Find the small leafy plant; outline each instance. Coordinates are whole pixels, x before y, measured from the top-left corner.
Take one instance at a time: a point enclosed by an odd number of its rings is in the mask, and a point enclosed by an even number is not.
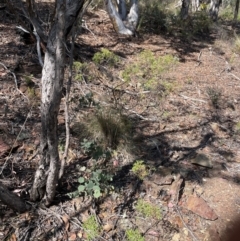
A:
[[[146,164],[145,165],[143,160],[138,160],[133,164],[132,171],[138,178],[142,180],[149,174]]]
[[[87,63],[83,63],[76,61],[73,63],[73,67],[75,71],[75,80],[82,81],[84,79],[85,75],[86,74],[84,74],[87,68]]]
[[[112,181],[112,175],[105,173],[101,170],[96,170],[92,171],[91,169],[88,169],[84,166],[79,169],[82,173],[82,175],[78,180],[79,185],[77,191],[76,191],[67,195],[71,196],[69,197],[75,197],[85,193],[87,195],[93,196],[94,198],[98,198],[102,196],[103,194],[108,192],[108,191],[113,189],[113,186],[109,185],[109,182]]]
[[[145,217],[155,218],[159,220],[161,219],[161,212],[160,208],[152,204],[147,202],[142,199],[139,199],[136,206],[136,210],[140,213]]]
[[[93,215],[91,216],[87,219],[87,220],[83,222],[83,227],[87,234],[87,240],[92,240],[96,238],[96,237],[100,235],[101,230],[100,226]]]
[[[81,147],[86,154],[91,155],[94,160],[105,159],[105,160],[109,160],[111,157],[111,151],[109,149],[105,150],[99,145],[94,141],[90,140],[88,140],[84,138],[84,139],[81,143]]]
[[[105,48],[102,48],[101,51],[96,53],[93,57],[93,61],[98,64],[104,65],[104,64],[112,66],[118,65],[117,64],[119,61],[119,57],[112,52]]]
[[[126,230],[126,234],[127,238],[128,241],[142,241],[146,240],[144,238],[139,231],[140,230],[134,229],[136,230],[130,229],[128,230]]]

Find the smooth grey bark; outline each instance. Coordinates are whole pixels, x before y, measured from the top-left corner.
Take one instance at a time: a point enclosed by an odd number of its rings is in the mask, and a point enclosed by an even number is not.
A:
[[[111,0],[105,0],[105,4],[107,9],[107,11],[112,22],[114,28],[117,33],[124,35],[132,35],[135,33],[138,22],[139,13],[138,12],[138,0],[131,0],[131,6],[128,16],[126,13],[126,4],[125,0],[118,0],[118,12],[116,9],[114,5]]]
[[[198,10],[199,10],[200,3],[199,0],[192,0],[192,11],[195,12]]]
[[[66,40],[82,8],[85,1],[83,0],[56,0],[56,12],[54,21],[48,37],[41,82],[42,86],[41,101],[42,101],[41,108],[41,121],[42,123],[40,148],[41,150],[41,158],[38,169],[35,174],[33,185],[30,191],[30,198],[34,201],[44,199],[47,206],[50,205],[54,197],[59,174],[60,164],[58,149],[57,118],[61,101],[65,64],[65,52]]]
[[[189,12],[189,10],[190,0],[182,0],[182,5],[180,15],[181,19],[187,19]]]
[[[209,13],[210,16],[213,21],[217,21],[218,18],[219,8],[222,3],[222,0],[211,0],[210,6]]]

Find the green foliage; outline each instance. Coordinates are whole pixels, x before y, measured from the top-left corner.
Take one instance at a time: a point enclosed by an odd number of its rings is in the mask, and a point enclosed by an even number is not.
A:
[[[98,198],[102,196],[103,194],[108,192],[109,190],[113,190],[113,186],[109,185],[109,182],[112,181],[112,175],[106,173],[99,169],[96,170],[88,169],[84,166],[80,168],[81,173],[82,173],[81,177],[79,177],[78,181],[79,185],[77,191],[68,194],[71,198],[79,196],[84,193],[87,195],[93,196],[94,198]]]
[[[94,99],[93,93],[91,92],[87,93],[86,95],[80,96],[78,100],[79,102],[79,107],[82,108],[87,108],[93,106],[97,106],[98,104]]]
[[[111,158],[111,154],[110,150],[106,149],[108,150],[103,149],[103,147],[99,145],[94,141],[88,140],[85,137],[81,143],[81,147],[84,152],[84,153],[89,155],[95,160],[103,159],[108,160]]]
[[[232,21],[234,17],[235,4],[235,0],[234,3],[231,4],[226,6],[227,7],[221,7],[219,13],[219,17],[224,20],[227,21]],[[240,19],[240,15],[238,14],[237,20],[239,21]]]
[[[211,24],[212,26],[212,21],[209,17],[208,13],[205,11],[197,11],[193,16],[191,20],[190,19],[192,28],[190,30],[189,34],[192,34],[193,36],[197,35],[201,35],[204,34],[209,33],[210,29]],[[184,29],[186,32],[189,31],[189,26],[185,26],[187,27]]]
[[[125,81],[129,81],[134,80],[140,82],[141,85],[147,90],[154,90],[159,87],[163,85],[164,85],[169,89],[170,89],[166,81],[162,82],[161,81],[161,77],[164,72],[168,70],[172,67],[178,62],[177,58],[171,55],[159,56],[156,57],[151,51],[147,50],[145,50],[137,56],[137,62],[133,63],[126,67],[124,71],[122,72],[122,76]]]
[[[87,68],[87,63],[83,63],[76,61],[73,64],[73,68],[75,71],[75,80],[82,81],[83,81],[85,76],[85,72]]]
[[[93,240],[98,236],[100,235],[101,230],[100,226],[93,215],[91,216],[87,219],[87,220],[83,222],[83,227],[87,234],[87,240]]]
[[[149,172],[146,165],[145,166],[144,161],[140,160],[138,160],[133,164],[132,171],[139,179],[143,180],[149,173]]]
[[[127,238],[128,241],[142,241],[146,240],[144,238],[139,231],[140,230],[134,229],[136,230],[130,229],[128,230],[126,230],[126,234]]]
[[[27,76],[28,75],[24,75],[24,79],[27,87],[32,88],[33,88],[35,84],[34,83],[32,80],[33,75]]]
[[[150,0],[148,1],[141,1],[140,4],[140,17],[138,26],[137,30],[140,31],[148,32],[158,34],[163,31],[165,31],[164,32],[168,30],[168,26],[171,22],[171,19],[175,17],[177,12],[176,13],[176,8],[172,8],[172,10],[170,10],[170,6],[168,1]]]
[[[78,179],[78,187],[77,191],[67,194],[70,198],[82,195],[83,194],[89,195],[95,197],[93,198],[98,198],[109,191],[115,189],[109,184],[112,180],[112,175],[106,172],[105,172],[96,165],[99,159],[108,160],[111,158],[111,152],[108,150],[104,150],[101,146],[97,145],[95,141],[84,139],[82,143],[81,144],[81,148],[84,152],[86,154],[92,157],[92,167],[90,168],[83,166],[79,168],[80,173],[80,177]]]
[[[240,121],[236,123],[235,128],[236,132],[239,133],[240,133]]]
[[[112,52],[107,49],[103,48],[102,48],[100,52],[95,53],[93,57],[93,61],[98,64],[104,65],[108,65],[113,66],[117,65],[119,61],[119,57]]]
[[[160,220],[161,218],[161,212],[160,208],[152,204],[147,202],[142,199],[139,199],[136,206],[136,210],[140,213],[145,217],[155,218],[156,219]]]
[[[35,90],[33,87],[28,87],[27,90],[27,94],[29,98],[30,99],[34,99],[36,97]]]
[[[235,37],[234,48],[234,50],[238,53],[240,53],[240,38],[237,34]]]

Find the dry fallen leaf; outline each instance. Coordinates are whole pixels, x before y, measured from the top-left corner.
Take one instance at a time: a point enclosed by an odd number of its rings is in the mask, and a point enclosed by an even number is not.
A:
[[[108,232],[115,227],[113,225],[112,223],[108,223],[104,225],[103,228],[104,231]]]
[[[62,219],[65,225],[65,230],[68,231],[69,227],[70,223],[69,225],[69,221],[70,217],[68,215],[64,215],[63,214]]]
[[[76,233],[71,233],[69,237],[68,241],[75,241],[77,237]]]
[[[83,237],[83,232],[81,231],[80,230],[77,234],[78,237],[81,238]]]

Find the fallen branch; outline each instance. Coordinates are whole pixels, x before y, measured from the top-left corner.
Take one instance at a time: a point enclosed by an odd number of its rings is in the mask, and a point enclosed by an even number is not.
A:
[[[235,75],[236,74],[230,73],[228,74],[231,75],[235,78],[240,81],[240,78]]]
[[[185,99],[187,99],[200,102],[205,103],[207,103],[207,101],[203,100],[190,97],[180,94],[178,95],[182,97]]]

